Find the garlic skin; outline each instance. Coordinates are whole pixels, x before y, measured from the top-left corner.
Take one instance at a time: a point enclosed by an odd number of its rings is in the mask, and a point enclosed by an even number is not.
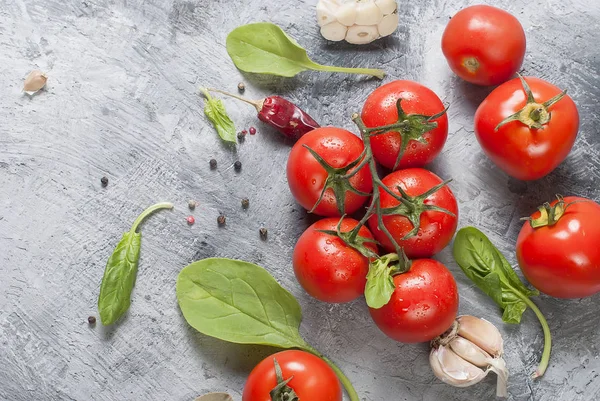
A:
[[[503,343],[501,335],[497,328],[488,321],[471,316],[465,315],[457,318],[453,325],[448,331],[432,341],[432,349],[430,355],[430,364],[435,375],[441,380],[456,387],[467,387],[478,383],[491,371],[497,374],[497,388],[496,393],[498,397],[508,397],[507,388],[508,372],[503,356]]]
[[[48,78],[46,74],[39,70],[32,70],[25,80],[23,90],[31,94],[35,93],[42,89],[46,84]]]
[[[399,20],[396,0],[319,0],[316,8],[318,24],[321,28],[321,34],[325,39],[335,41],[345,40],[349,43],[356,44],[366,44],[382,37],[391,35],[398,28]],[[344,30],[341,26],[345,27],[345,36],[340,39]]]

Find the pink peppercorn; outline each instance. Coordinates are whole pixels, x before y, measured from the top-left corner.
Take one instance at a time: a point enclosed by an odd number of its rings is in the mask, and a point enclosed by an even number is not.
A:
[[[187,217],[186,220],[188,224],[189,225],[193,225],[195,222],[195,218],[191,215]]]
[[[250,127],[249,130],[250,135],[255,135],[256,133],[256,128],[254,127]]]

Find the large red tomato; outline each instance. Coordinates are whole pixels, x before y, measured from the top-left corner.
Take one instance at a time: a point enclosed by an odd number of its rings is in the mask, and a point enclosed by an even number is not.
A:
[[[438,118],[428,121],[422,116],[433,116],[444,111],[445,107],[437,95],[426,87],[416,82],[403,80],[397,80],[381,86],[371,93],[364,104],[361,117],[366,126],[370,128],[393,124],[403,120],[408,122],[406,128],[401,131],[403,135],[410,139],[406,145],[399,164],[397,168],[421,167],[433,161],[441,151],[446,141],[448,133],[448,119],[445,113]],[[402,138],[399,132],[395,131],[384,134],[372,136],[370,140],[374,157],[379,163],[388,168],[393,169],[396,163],[402,144]],[[398,116],[397,99],[402,99],[400,104],[406,116]]]
[[[402,215],[383,215],[383,223],[395,240],[404,250],[409,258],[423,258],[430,257],[439,252],[450,242],[457,228],[458,212],[458,206],[453,193],[447,185],[428,196],[424,200],[418,197],[442,183],[441,179],[430,171],[420,168],[413,168],[394,172],[385,177],[382,181],[384,185],[400,197],[399,185],[414,202],[414,215],[422,211],[418,220],[420,227],[417,233],[413,237],[402,239],[413,230],[414,224],[406,217]],[[388,251],[393,252],[394,248],[392,243],[384,232],[379,229],[377,216],[372,216],[368,222],[369,227],[375,238]],[[400,206],[400,202],[385,191],[380,189],[380,204],[383,209]],[[452,213],[453,215],[438,210],[426,210],[432,206],[442,208]]]
[[[524,58],[526,47],[526,39],[524,31],[518,20],[511,14],[501,9],[486,5],[475,5],[459,11],[449,22],[442,36],[442,50],[451,69],[461,78],[472,83],[482,85],[497,85],[510,79],[520,68]]]
[[[475,113],[475,130],[476,136],[484,151],[496,165],[512,177],[523,180],[533,180],[541,178],[551,172],[566,158],[574,143],[578,132],[579,118],[577,107],[571,98],[567,95],[548,107],[544,103],[562,93],[559,88],[541,79],[530,77],[523,78],[530,88],[534,102],[529,102],[526,88],[519,78],[507,82],[495,89],[481,104]],[[502,121],[519,112],[520,116],[516,119],[497,128]]]
[[[294,249],[293,258],[294,272],[299,282],[308,294],[324,302],[341,303],[351,301],[361,296],[364,292],[367,274],[369,270],[369,259],[348,245],[339,237],[321,232],[321,230],[330,230],[335,231],[339,221],[337,218],[326,218],[315,223],[308,228],[299,239]],[[340,232],[349,232],[358,225],[358,221],[351,218],[344,218],[340,227]],[[359,236],[373,240],[371,232],[364,225],[358,232]],[[365,243],[365,246],[376,254],[377,246],[373,243]]]
[[[347,130],[331,127],[322,127],[309,132],[301,137],[293,147],[289,156],[287,166],[287,178],[290,189],[297,202],[307,210],[311,210],[317,202],[329,176],[326,170],[309,151],[305,146],[307,146],[314,151],[330,166],[334,168],[342,168],[346,167],[358,158],[364,150],[364,145],[361,139]],[[341,216],[333,189],[328,188],[318,206],[312,212],[322,216]],[[364,193],[370,193],[372,189],[372,179],[368,166],[365,166],[349,180],[349,184],[355,189]],[[344,206],[346,215],[356,212],[368,198],[347,190]]]
[[[242,401],[273,401],[269,393],[278,383],[274,363],[275,359],[281,368],[282,374],[284,380],[292,378],[287,385],[297,394],[299,400],[342,401],[342,391],[340,383],[334,371],[321,359],[304,351],[287,350],[268,357],[259,363],[250,374],[243,390]]]
[[[536,288],[549,295],[560,298],[580,298],[589,296],[600,292],[600,205],[588,199],[576,197],[566,197],[563,204],[557,200],[551,203],[550,207],[556,207],[557,203],[557,221],[550,225],[542,225],[534,229],[529,221],[524,224],[518,237],[516,247],[517,258],[521,269],[528,281]],[[545,223],[540,220],[541,212],[537,211],[530,217],[536,222]],[[566,205],[565,214],[560,214]]]
[[[452,324],[457,315],[459,300],[457,286],[454,278],[450,271],[441,263],[432,259],[420,259],[412,262],[409,272],[393,276],[395,288],[389,303],[378,309],[369,308],[372,318],[381,331],[394,340],[407,343],[425,342],[431,340],[445,332]]]

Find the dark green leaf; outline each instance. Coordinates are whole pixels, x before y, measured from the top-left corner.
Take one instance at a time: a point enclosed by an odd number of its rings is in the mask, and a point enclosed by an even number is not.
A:
[[[205,114],[214,126],[222,140],[230,142],[236,143],[236,130],[233,122],[227,113],[223,103],[220,99],[216,99],[211,96],[207,90],[202,90],[206,100],[204,111]]]
[[[277,75],[287,77],[292,77],[303,71],[312,70],[350,73],[372,75],[381,79],[386,75],[384,71],[376,69],[334,67],[321,65],[314,62],[307,56],[306,50],[290,37],[278,26],[271,23],[254,23],[237,27],[229,34],[226,40],[227,51],[237,68],[247,72]]]
[[[537,295],[537,291],[528,289],[520,280],[506,259],[482,232],[473,227],[466,227],[458,231],[454,242],[453,253],[457,262],[467,277],[473,281],[478,287],[495,301],[504,311],[503,320],[508,323],[519,323],[523,312],[527,309],[527,305],[519,295],[519,293],[527,297]]]
[[[99,314],[103,325],[108,325],[112,324],[126,312],[130,306],[131,293],[135,282],[139,258],[141,243],[141,234],[134,232],[126,232],[122,237],[109,259],[107,263],[102,281],[98,303]]]
[[[178,303],[187,322],[197,330],[207,335],[235,343],[272,345],[283,348],[305,348],[309,347],[300,336],[298,330],[302,317],[300,306],[294,297],[276,282],[274,278],[262,267],[247,262],[222,258],[210,258],[193,263],[184,268],[179,274],[176,288]]]

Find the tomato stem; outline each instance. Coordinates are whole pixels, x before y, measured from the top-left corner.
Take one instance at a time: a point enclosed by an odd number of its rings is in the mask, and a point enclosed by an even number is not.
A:
[[[305,346],[307,347],[303,347],[306,351],[320,358],[328,364],[335,372],[346,391],[351,401],[360,401],[359,397],[351,382],[341,369],[337,367],[337,365],[330,360],[315,349],[309,346]]]

